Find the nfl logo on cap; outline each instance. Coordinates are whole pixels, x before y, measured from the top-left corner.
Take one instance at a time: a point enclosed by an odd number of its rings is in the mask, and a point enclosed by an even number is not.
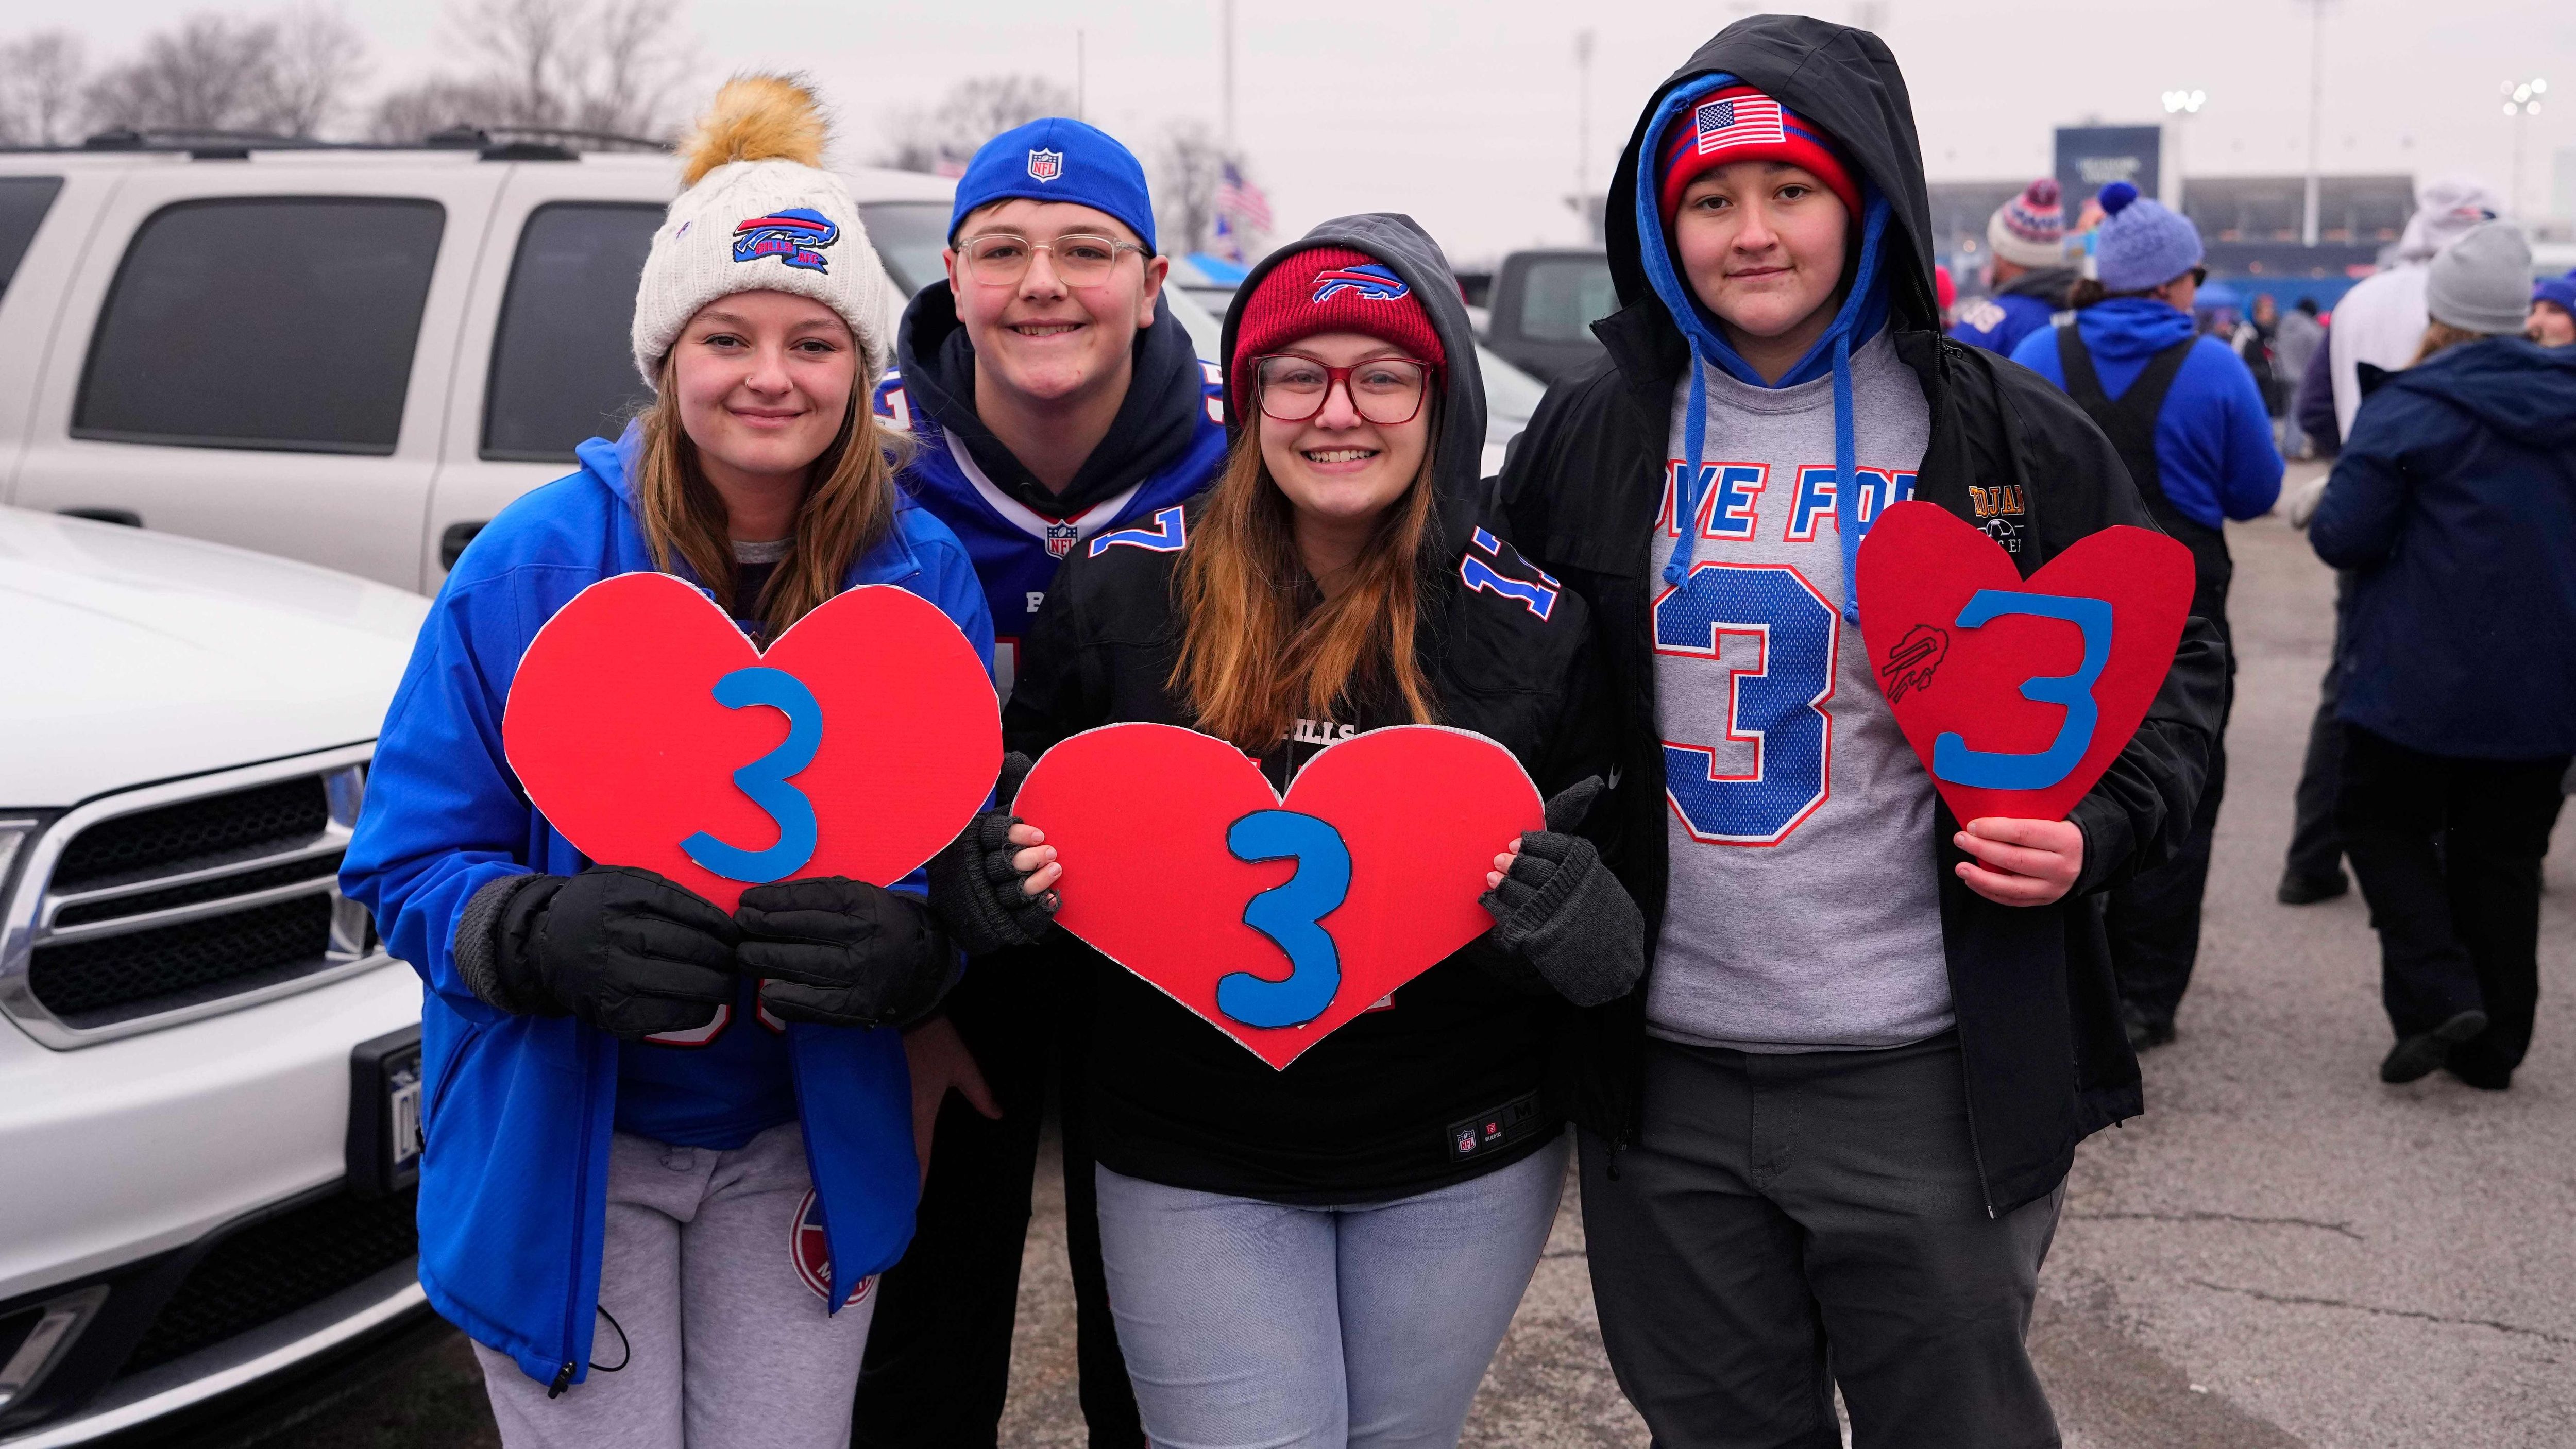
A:
[[[1033,149],[1028,153],[1027,173],[1031,178],[1043,182],[1051,182],[1061,177],[1063,166],[1063,153],[1059,150]]]

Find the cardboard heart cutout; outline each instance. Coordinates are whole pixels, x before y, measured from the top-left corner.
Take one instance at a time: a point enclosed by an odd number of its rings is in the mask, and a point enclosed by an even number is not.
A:
[[[1858,591],[1865,647],[1896,719],[1958,821],[1992,817],[2062,820],[2133,736],[2169,671],[2189,611],[2194,579],[2190,550],[2164,533],[2118,525],[2086,536],[2024,581],[2007,553],[1980,530],[1927,500],[1890,506],[1872,526],[1858,553]]]
[[[1280,798],[1251,759],[1225,741],[1174,726],[1136,723],[1099,728],[1063,741],[1039,760],[1014,800],[1014,813],[1043,830],[1065,868],[1059,923],[1278,1069],[1493,925],[1479,901],[1492,860],[1519,834],[1544,827],[1543,802],[1516,758],[1499,743],[1469,732],[1429,726],[1385,728],[1335,742],[1312,758]]]
[[[761,653],[717,604],[692,585],[667,574],[633,572],[586,587],[541,628],[521,658],[503,716],[504,751],[532,802],[591,861],[653,869],[730,911],[745,886],[769,879],[839,875],[889,886],[943,848],[985,802],[1001,758],[998,702],[975,647],[936,606],[896,586],[857,586],[812,610]]]

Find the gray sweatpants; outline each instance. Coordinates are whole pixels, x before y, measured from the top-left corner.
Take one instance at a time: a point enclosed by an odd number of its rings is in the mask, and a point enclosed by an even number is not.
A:
[[[763,1132],[739,1150],[720,1152],[618,1134],[612,1140],[598,1321],[590,1375],[555,1399],[500,1352],[475,1345],[505,1449],[845,1449],[853,1395],[875,1303],[872,1277],[837,1315],[825,1313],[829,1271],[799,1128],[790,1122]]]
[[[1840,1449],[1831,1393],[1840,1383],[1858,1449],[2056,1449],[2060,1436],[2024,1346],[2041,1264],[2052,1238],[2064,1188],[1990,1219],[1974,1164],[1957,1036],[1950,1034],[1893,1050],[1761,1055],[1648,1041],[1642,1133],[1612,1164],[1605,1140],[1583,1134],[1581,1192],[1595,1297],[1611,1367],[1662,1449]]]

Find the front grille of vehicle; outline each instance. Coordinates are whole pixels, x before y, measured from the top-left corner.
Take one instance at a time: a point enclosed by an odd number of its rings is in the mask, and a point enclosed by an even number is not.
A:
[[[53,825],[28,861],[28,874],[13,898],[0,960],[0,1007],[50,1046],[67,1047],[222,1010],[363,963],[376,954],[376,937],[364,908],[340,896],[335,879],[356,818],[366,751],[361,747],[319,757],[141,790],[77,809]]]
[[[120,1378],[171,1361],[311,1305],[411,1257],[417,1252],[416,1187],[370,1202],[341,1191],[224,1236],[192,1268],[122,1366]]]

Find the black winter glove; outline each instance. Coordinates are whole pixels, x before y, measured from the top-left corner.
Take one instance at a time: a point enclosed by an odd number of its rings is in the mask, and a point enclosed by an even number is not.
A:
[[[928,909],[912,897],[842,876],[783,881],[745,890],[735,915],[742,937],[738,953],[743,974],[761,979],[760,1000],[777,1017],[827,1025],[865,1027],[906,1026],[930,1014],[961,974],[962,960]]]
[[[1572,834],[1604,787],[1596,776],[1568,788],[1546,804],[1546,830],[1524,834],[1520,852],[1502,883],[1479,898],[1497,922],[1490,935],[1500,951],[1530,967],[1562,996],[1578,1006],[1600,1005],[1626,994],[1644,973],[1643,915],[1586,838]]]
[[[471,898],[457,931],[456,956],[459,973],[483,999],[502,1010],[529,1015],[572,1015],[623,1040],[704,1027],[736,996],[735,945],[738,933],[731,917],[695,893],[647,869],[595,865],[574,876],[530,875],[495,881]]]
[[[927,867],[931,905],[961,947],[971,956],[982,956],[1007,946],[1035,945],[1049,930],[1059,899],[1052,890],[1033,898],[1022,891],[1023,874],[1010,863],[1019,848],[1009,844],[1008,831],[1021,820],[1008,809],[1033,764],[1025,754],[1015,751],[1005,755],[996,789],[996,808],[979,814]]]

